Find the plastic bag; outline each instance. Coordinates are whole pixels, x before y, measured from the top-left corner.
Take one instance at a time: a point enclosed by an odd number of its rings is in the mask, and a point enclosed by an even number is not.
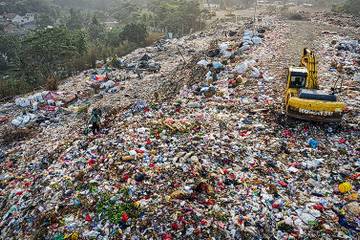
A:
[[[247,62],[244,62],[238,65],[234,68],[234,71],[240,74],[242,74],[246,72],[248,68],[249,67]]]
[[[209,62],[205,60],[200,60],[197,64],[197,65],[201,65],[206,66],[210,63]]]

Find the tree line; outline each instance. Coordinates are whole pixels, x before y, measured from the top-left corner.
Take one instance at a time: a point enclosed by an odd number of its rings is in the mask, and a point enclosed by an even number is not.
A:
[[[53,4],[61,2],[66,5],[66,0],[30,0],[28,1],[18,1],[23,3],[36,1],[39,6],[37,10],[37,20],[38,28],[24,35],[0,34],[0,98],[30,91],[41,86],[49,86],[49,88],[56,88],[56,84],[49,84],[75,74],[79,71],[90,68],[95,67],[96,60],[102,60],[111,57],[124,55],[137,48],[150,44],[163,34],[153,32],[171,32],[176,36],[181,36],[200,29],[204,26],[198,1],[174,0],[152,0],[146,3],[141,1],[129,1],[109,0],[108,4],[112,7],[103,11],[92,11],[88,9],[70,8],[66,12],[53,9],[56,13],[46,13],[46,3]],[[101,22],[114,18],[119,23],[112,27],[108,27]]]
[[[343,3],[335,4],[333,6],[333,11],[338,12],[345,12],[356,16],[360,16],[360,1],[358,0],[347,0]]]

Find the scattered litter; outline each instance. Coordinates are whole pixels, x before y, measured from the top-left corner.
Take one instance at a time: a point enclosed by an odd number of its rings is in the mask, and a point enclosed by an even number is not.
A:
[[[343,36],[332,34],[339,44],[331,44],[332,39],[320,38],[314,44],[319,47],[322,61],[330,62],[323,67],[328,70],[332,59],[346,66],[344,86],[349,95],[344,97],[350,109],[343,123],[338,126],[299,121],[285,122],[282,108],[284,75],[283,68],[290,64],[285,54],[290,29],[289,23],[275,17],[263,17],[255,33],[250,30],[241,31],[238,24],[220,23],[209,30],[183,37],[158,41],[154,46],[138,49],[113,63],[98,61],[98,68],[86,71],[61,85],[59,91],[37,93],[29,97],[18,98],[10,105],[0,105],[0,115],[14,120],[0,125],[1,130],[9,128],[17,135],[21,134],[19,127],[32,129],[37,134],[29,138],[0,148],[1,221],[0,239],[182,239],[186,238],[207,239],[304,239],[355,239],[359,228],[358,179],[359,157],[359,101],[357,77],[359,72],[357,45]],[[85,120],[94,108],[104,109],[104,117],[99,134],[83,135]],[[331,79],[340,76],[337,71],[324,71],[324,78]],[[178,52],[178,45],[186,52],[183,57]]]
[[[24,114],[23,114],[17,117],[11,121],[12,124],[17,127],[23,127],[28,124],[35,121],[37,118],[38,117],[34,114],[28,113]]]

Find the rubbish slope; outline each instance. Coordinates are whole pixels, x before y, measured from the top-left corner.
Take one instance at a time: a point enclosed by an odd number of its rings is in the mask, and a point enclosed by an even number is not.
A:
[[[240,25],[220,22],[203,32],[177,39],[162,41],[155,46],[137,50],[118,62],[120,69],[110,70],[105,68],[87,71],[63,84],[58,92],[39,92],[0,106],[0,128],[2,132],[13,130],[8,133],[18,140],[3,136],[0,154],[1,174],[1,224],[1,239],[204,239],[303,238],[330,239],[334,238],[357,239],[359,231],[359,118],[360,55],[359,30],[346,23],[341,27],[319,23],[289,22],[277,17],[263,16],[255,34],[248,24]],[[283,92],[286,81],[286,68],[297,61],[303,46],[314,48],[320,57],[320,86],[328,90],[339,76],[344,79],[342,97],[349,108],[341,125],[328,125],[297,121],[286,122],[283,113]],[[82,134],[92,108],[101,108],[104,112],[101,134]],[[326,15],[317,14],[315,19],[326,21]],[[130,69],[141,61],[142,68]],[[345,71],[340,73],[336,67],[340,64]]]

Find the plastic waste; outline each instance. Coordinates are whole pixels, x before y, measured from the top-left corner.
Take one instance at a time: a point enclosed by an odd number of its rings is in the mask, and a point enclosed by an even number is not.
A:
[[[257,68],[253,67],[252,68],[251,77],[258,78],[260,77],[260,72]]]
[[[24,107],[28,107],[32,104],[31,103],[29,99],[22,98],[18,98],[15,100],[15,104],[21,107],[26,108]]]
[[[144,111],[144,109],[148,107],[148,105],[146,101],[142,100],[137,100],[139,101],[136,101],[132,108],[132,112],[135,113],[139,112]]]
[[[5,156],[6,156],[4,151],[1,149],[0,150],[0,162],[4,161],[5,160]]]
[[[251,39],[254,44],[257,45],[262,44],[262,39],[259,37],[254,37]]]
[[[100,88],[105,89],[109,89],[114,87],[115,86],[115,82],[111,80],[110,80],[106,82],[101,84],[100,87]]]
[[[212,72],[210,71],[208,71],[205,78],[207,81],[212,79]]]
[[[352,190],[352,186],[351,183],[347,182],[342,182],[344,183],[339,184],[338,188],[341,193],[346,193]]]
[[[0,140],[1,148],[6,154],[1,163],[0,183],[1,187],[0,205],[2,209],[0,239],[7,239],[171,239],[205,239],[213,237],[219,239],[319,239],[355,239],[358,227],[358,197],[356,185],[360,177],[356,170],[360,165],[357,148],[358,139],[357,130],[358,94],[350,83],[352,75],[344,73],[344,86],[351,86],[344,97],[350,110],[341,127],[298,121],[294,124],[284,123],[281,111],[281,72],[276,64],[271,64],[273,56],[282,56],[289,30],[288,23],[276,18],[264,17],[259,24],[266,25],[266,46],[262,47],[252,44],[253,34],[249,31],[244,38],[250,43],[244,43],[242,37],[231,38],[203,31],[189,36],[162,41],[159,48],[150,46],[136,50],[124,57],[124,62],[137,62],[146,52],[162,63],[165,71],[158,74],[144,73],[143,81],[137,81],[136,74],[123,68],[111,71],[108,78],[127,89],[114,97],[103,92],[94,95],[84,84],[100,86],[89,78],[95,71],[101,73],[102,69],[90,70],[77,81],[70,81],[60,88],[65,92],[76,92],[77,100],[59,107],[45,105],[48,100],[61,101],[55,94],[44,93],[44,103],[38,104],[37,121],[42,121],[42,126],[31,128],[32,135],[26,137],[28,129],[15,129],[14,134],[22,140],[13,142],[7,136]],[[357,71],[352,53],[342,51],[338,54],[335,44],[329,46],[329,39],[319,35],[317,42],[324,65],[322,69],[329,69],[330,60],[334,59],[350,66],[346,71]],[[105,114],[101,134],[84,136],[79,128],[86,121],[83,117],[95,107],[102,107]],[[224,50],[230,52],[237,46],[247,46],[249,50],[227,60],[216,46],[211,46],[213,42],[230,41]],[[211,85],[206,76],[212,78],[211,71],[197,64],[203,58],[206,53],[208,63],[220,62],[223,66],[218,73],[218,80]],[[1,115],[13,120],[23,109],[12,103],[8,105],[0,104]],[[172,50],[182,46],[187,64],[180,64],[182,56]],[[351,184],[352,190],[341,193],[339,186],[346,181]],[[324,71],[324,78],[335,78],[339,73]],[[255,68],[261,73],[258,80],[251,79]],[[309,138],[316,140],[316,151],[311,149]],[[219,22],[220,31],[228,32],[226,23],[223,30]],[[9,127],[7,123],[1,123],[1,130]],[[38,100],[33,95],[30,107]],[[151,59],[142,65],[149,67]],[[215,57],[207,56],[211,51]]]
[[[213,62],[212,64],[215,69],[219,69],[223,68],[223,64],[217,61]]]
[[[238,65],[234,68],[234,71],[240,74],[242,74],[246,72],[248,68],[248,63],[246,62],[244,62]]]
[[[220,53],[226,58],[230,58],[232,54],[232,52],[228,50],[229,48],[229,44],[227,43],[222,43],[220,44],[219,45]]]
[[[223,43],[219,44],[219,49],[222,51],[224,51],[228,49],[229,47],[228,43]]]
[[[313,159],[315,160],[311,160],[305,161],[302,163],[305,168],[310,169],[315,169],[321,166],[321,165],[324,161],[324,159]]]
[[[197,62],[198,65],[206,66],[210,63],[208,61],[204,60],[199,60],[201,61]]]
[[[37,119],[37,115],[29,113],[28,113],[24,115],[21,115],[17,117],[11,121],[12,125],[17,126],[15,127],[20,127],[25,126],[25,125],[30,123],[31,122],[35,121]]]
[[[210,97],[216,94],[216,89],[213,85],[209,85],[211,86],[201,88],[200,93],[204,94],[206,97]]]
[[[356,73],[358,74],[355,74],[353,78],[354,80],[355,81],[360,82],[360,73]]]
[[[317,140],[312,138],[310,139],[309,139],[308,143],[311,148],[316,149],[318,148],[318,144],[319,144]]]
[[[243,45],[243,46],[239,48],[239,52],[241,53],[246,51],[250,49],[250,45],[248,44],[247,44]]]
[[[93,231],[95,230],[91,231],[87,231],[82,234],[82,236],[87,238],[90,239],[95,239],[101,234],[97,231]]]

